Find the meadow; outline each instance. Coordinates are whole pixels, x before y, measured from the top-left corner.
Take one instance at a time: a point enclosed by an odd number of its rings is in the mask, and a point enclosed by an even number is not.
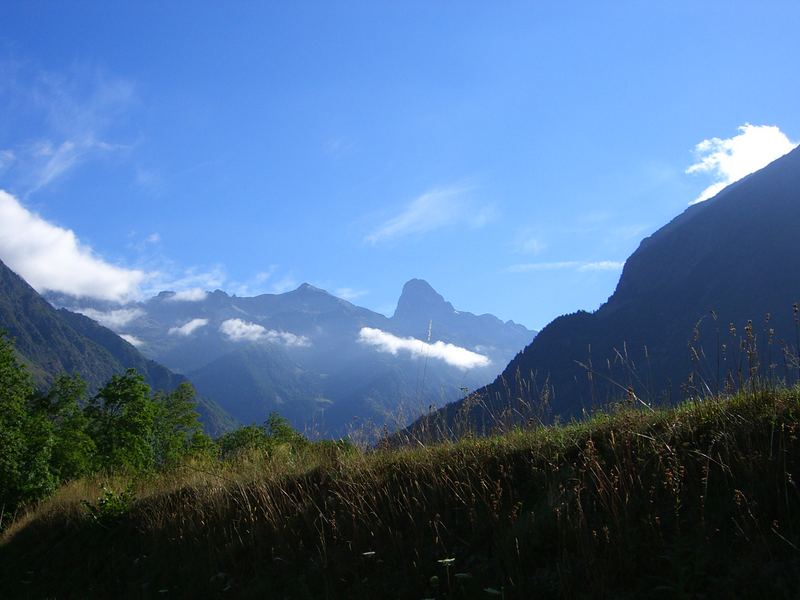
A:
[[[676,407],[659,409],[623,402],[578,422],[527,429],[515,428],[495,436],[381,449],[360,449],[344,442],[310,442],[287,431],[264,446],[240,444],[223,459],[195,455],[168,469],[144,473],[87,476],[64,484],[52,496],[22,512],[0,538],[0,596],[7,598],[142,598],[147,597],[366,598],[795,598],[800,592],[800,491],[797,486],[800,457],[800,388],[754,386],[737,394],[688,400]]]

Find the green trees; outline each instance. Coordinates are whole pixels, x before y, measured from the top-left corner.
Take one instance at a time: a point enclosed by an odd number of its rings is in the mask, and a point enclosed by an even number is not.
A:
[[[94,397],[86,410],[89,421],[88,431],[97,448],[96,465],[98,469],[117,470],[147,471],[155,466],[154,436],[156,408],[150,397],[150,389],[142,377],[133,370],[128,370],[125,374],[114,376]]]
[[[32,403],[33,410],[47,419],[51,425],[53,440],[50,468],[58,481],[62,482],[80,477],[92,471],[96,454],[96,444],[88,432],[89,420],[82,407],[86,397],[86,385],[80,377],[63,375],[58,377],[49,391],[35,398]]]
[[[13,511],[20,505],[51,493],[59,483],[97,472],[149,473],[159,468],[171,467],[191,456],[216,454],[216,445],[202,430],[195,407],[195,393],[190,384],[184,383],[170,393],[152,393],[142,376],[132,370],[114,376],[91,398],[87,398],[86,384],[77,376],[60,375],[47,393],[36,393],[26,369],[19,361],[9,340],[0,335],[0,528],[3,514]]]
[[[22,502],[40,497],[51,491],[56,483],[48,467],[53,445],[47,421],[30,409],[29,403],[33,395],[33,386],[26,370],[16,357],[12,344],[4,337],[0,335],[0,514],[12,510]]]
[[[306,450],[311,444],[305,437],[292,428],[288,421],[277,413],[273,412],[269,416],[264,425],[250,425],[241,427],[222,436],[218,442],[222,458],[230,458],[246,452],[255,450],[270,453],[281,447],[294,451]]]
[[[88,431],[96,446],[96,470],[121,470],[137,472],[146,472],[154,469],[173,466],[191,455],[208,454],[212,441],[203,433],[198,414],[195,409],[195,391],[189,383],[183,383],[170,393],[158,392],[153,396],[143,377],[133,370],[128,370],[125,374],[114,376],[95,396],[86,410],[88,418]]]
[[[203,433],[198,414],[195,409],[195,391],[189,383],[185,382],[169,394],[158,393],[155,399],[156,416],[154,432],[154,457],[157,465],[167,467],[172,466],[189,456],[208,455],[215,452],[213,441]]]
[[[252,452],[268,454],[271,458],[291,460],[311,454],[319,458],[334,456],[347,449],[343,442],[310,442],[277,413],[272,413],[263,425],[245,426],[224,435],[217,442],[204,434],[196,411],[195,390],[186,382],[171,392],[152,392],[142,376],[133,370],[114,376],[93,396],[89,397],[86,384],[79,376],[62,375],[56,379],[47,392],[37,392],[25,367],[18,359],[10,341],[0,334],[0,530],[18,507],[52,493],[60,483],[86,476],[122,473],[138,478],[196,459],[230,459]]]

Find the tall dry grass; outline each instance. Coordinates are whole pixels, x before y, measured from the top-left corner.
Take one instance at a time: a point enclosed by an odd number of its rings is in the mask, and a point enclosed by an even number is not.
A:
[[[507,431],[503,436],[377,451],[293,451],[289,446],[269,455],[250,452],[228,463],[190,463],[172,472],[142,480],[74,482],[20,520],[0,541],[0,592],[3,597],[243,597],[292,598],[765,597],[794,597],[800,590],[800,494],[798,490],[800,390],[750,390],[730,398],[696,398],[672,410],[620,405],[613,414],[598,413],[582,423]],[[121,515],[99,517],[85,507],[96,505],[103,487],[120,491],[133,483],[136,498]]]

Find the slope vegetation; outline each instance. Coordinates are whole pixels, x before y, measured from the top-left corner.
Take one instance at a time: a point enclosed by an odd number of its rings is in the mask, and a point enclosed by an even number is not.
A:
[[[107,491],[127,489],[125,479],[75,482],[13,525],[0,541],[0,594],[4,597],[182,597],[337,598],[759,597],[795,598],[800,590],[800,494],[796,484],[800,458],[800,389],[787,390],[757,390],[731,398],[692,402],[663,411],[622,408],[614,414],[599,414],[586,422],[420,448],[365,453],[336,449],[311,453],[285,446],[218,464],[191,464],[166,476],[134,482],[136,498]],[[106,484],[105,503],[98,502],[100,483]]]
[[[0,261],[0,328],[14,339],[16,350],[29,369],[37,386],[41,389],[48,387],[58,375],[63,373],[80,375],[92,391],[97,390],[113,376],[132,368],[144,376],[146,382],[154,389],[171,391],[187,379],[152,360],[147,359],[132,345],[110,330],[83,316],[63,309],[57,310],[20,277]],[[230,429],[234,423],[230,416],[211,400],[198,398],[198,408],[207,431],[214,434]]]

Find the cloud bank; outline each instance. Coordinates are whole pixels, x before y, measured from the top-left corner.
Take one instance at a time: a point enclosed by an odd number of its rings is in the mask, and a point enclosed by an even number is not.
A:
[[[139,285],[145,277],[144,272],[115,266],[96,256],[92,249],[79,241],[73,231],[59,227],[50,223],[23,207],[17,199],[7,192],[0,190],[0,258],[39,292],[50,291],[61,292],[78,297],[90,297],[113,301],[126,301],[137,295]]]
[[[220,324],[219,331],[231,341],[238,342],[243,341],[277,343],[292,347],[305,347],[310,346],[310,342],[307,337],[297,335],[287,332],[275,330],[267,329],[260,325],[239,319],[229,319]]]
[[[183,325],[170,328],[167,332],[171,335],[177,335],[185,337],[189,336],[197,330],[207,325],[210,320],[203,318],[196,318],[189,321]]]
[[[466,201],[465,195],[468,190],[464,188],[451,187],[429,191],[416,198],[399,214],[380,225],[365,237],[365,241],[374,244],[414,234],[421,234],[449,226],[466,226],[474,229],[483,226],[492,218],[493,212],[491,206],[477,207]]]
[[[168,297],[166,301],[175,302],[196,302],[204,300],[207,296],[207,292],[201,288],[190,288],[190,289],[179,291]]]
[[[455,345],[438,341],[432,344],[417,339],[412,337],[402,338],[376,328],[364,327],[359,331],[359,342],[374,347],[379,351],[397,355],[401,350],[408,353],[413,357],[428,357],[443,361],[448,364],[463,370],[488,366],[491,362],[488,357]]]
[[[695,146],[697,161],[686,170],[686,174],[707,173],[712,175],[715,181],[701,192],[690,204],[694,204],[710,199],[727,186],[760,169],[795,148],[798,144],[791,141],[777,126],[757,125],[746,123],[738,128],[739,134],[727,139],[716,138],[706,139]]]
[[[143,310],[139,308],[124,308],[107,311],[103,311],[87,307],[74,309],[74,312],[82,314],[96,321],[107,328],[117,331],[124,327],[131,322],[145,314]]]

